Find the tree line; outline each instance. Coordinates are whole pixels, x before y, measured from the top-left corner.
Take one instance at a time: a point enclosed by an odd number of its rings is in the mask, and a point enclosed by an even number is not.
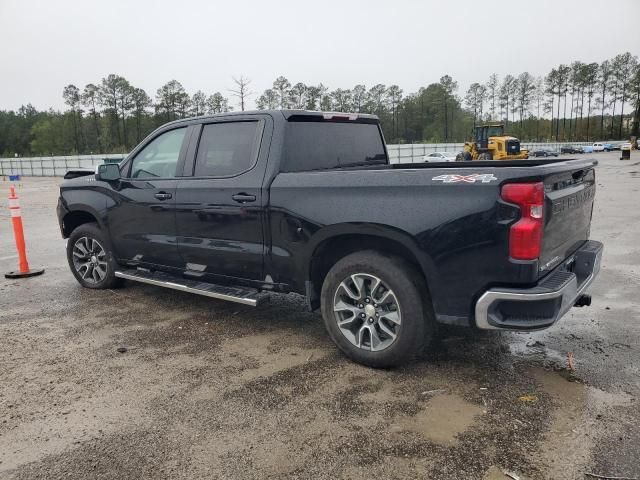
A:
[[[178,81],[172,79],[157,90],[154,102],[145,90],[133,85],[122,76],[110,74],[97,83],[88,83],[82,90],[71,83],[63,88],[62,95],[67,109],[63,112],[51,110],[38,112],[32,105],[23,106],[16,111],[0,111],[0,152],[3,156],[22,155],[49,155],[79,153],[126,153],[154,129],[166,122],[186,117],[230,111],[229,99],[218,92],[208,95],[199,90],[190,96]]]
[[[386,140],[391,143],[434,142],[455,142],[467,139],[475,125],[488,122],[503,122],[509,133],[527,141],[591,141],[597,139],[623,139],[638,134],[640,119],[640,69],[637,57],[627,52],[598,63],[575,62],[556,66],[547,75],[537,77],[527,72],[501,77],[493,73],[485,82],[473,82],[461,96],[456,80],[446,74],[438,81],[406,95],[398,85],[377,84],[370,87],[360,84],[353,87],[331,90],[323,84],[293,83],[283,76],[276,78],[271,87],[256,96],[250,89],[251,81],[245,77],[233,78],[233,88],[227,91],[236,101],[232,107],[230,99],[219,91],[209,94],[199,90],[190,95],[176,79],[158,88],[153,99],[141,88],[135,86],[122,76],[111,74],[96,83],[87,84],[81,89],[70,83],[61,92],[67,109],[39,111],[29,104],[15,111],[0,110],[0,152],[1,156],[26,155],[53,155],[79,153],[123,153],[128,151],[159,125],[180,118],[231,111],[235,107],[244,111],[252,96],[258,109],[299,109],[373,113],[380,117]]]

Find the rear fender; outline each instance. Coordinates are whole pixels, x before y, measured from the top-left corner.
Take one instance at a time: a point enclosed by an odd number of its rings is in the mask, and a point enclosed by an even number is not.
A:
[[[398,244],[411,254],[429,285],[429,280],[435,278],[436,272],[435,266],[433,261],[429,255],[418,247],[413,238],[409,233],[387,225],[371,223],[340,223],[326,226],[315,233],[308,243],[308,247],[305,264],[304,278],[311,281],[312,275],[311,266],[315,255],[319,248],[324,242],[344,236],[364,236],[375,237]]]

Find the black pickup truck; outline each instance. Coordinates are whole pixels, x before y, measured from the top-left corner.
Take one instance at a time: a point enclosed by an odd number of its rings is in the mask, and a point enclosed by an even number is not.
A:
[[[266,297],[266,291],[305,294],[310,309],[321,308],[328,334],[345,354],[357,361],[372,366],[399,365],[428,345],[440,323],[482,329],[533,330],[551,326],[573,306],[588,305],[591,298],[583,292],[599,271],[603,244],[589,239],[595,188],[595,160],[535,160],[402,164],[390,164],[378,119],[373,115],[282,110],[233,113],[179,120],[158,128],[119,164],[100,165],[95,173],[71,172],[60,188],[58,216],[71,271],[83,287],[109,288],[126,279],[256,306]]]

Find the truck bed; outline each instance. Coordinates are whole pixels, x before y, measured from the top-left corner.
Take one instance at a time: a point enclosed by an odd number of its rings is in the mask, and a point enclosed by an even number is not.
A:
[[[532,167],[549,165],[557,163],[564,164],[575,161],[586,162],[597,164],[596,160],[572,158],[564,159],[546,159],[542,160],[534,159],[519,160],[499,161],[481,161],[459,162],[435,162],[403,163],[391,164],[388,166],[394,169],[431,168],[479,168],[490,167],[494,168],[517,167]]]
[[[288,241],[297,236],[299,227],[305,236],[315,239],[317,230],[338,230],[340,234],[351,235],[362,232],[376,234],[391,227],[398,240],[416,247],[416,256],[428,278],[439,279],[430,286],[437,317],[445,323],[468,318],[474,296],[492,285],[533,285],[574,252],[588,237],[593,200],[595,160],[583,159],[569,160],[535,160],[402,164],[278,174],[271,185],[270,204],[274,249],[293,252],[291,256],[278,256],[278,261],[287,264],[287,269],[295,270],[295,258],[310,249],[308,244]],[[511,261],[508,257],[509,227],[516,219],[513,207],[501,200],[501,188],[504,183],[543,182],[546,191],[545,226],[542,251],[538,261]]]

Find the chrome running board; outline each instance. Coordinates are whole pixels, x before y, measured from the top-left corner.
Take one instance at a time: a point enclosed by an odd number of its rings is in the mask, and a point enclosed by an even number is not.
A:
[[[115,271],[116,277],[157,286],[205,296],[212,298],[234,302],[252,306],[258,306],[265,297],[258,290],[250,288],[219,285],[206,282],[197,281],[178,277],[162,272],[153,272],[145,270],[131,269]]]

